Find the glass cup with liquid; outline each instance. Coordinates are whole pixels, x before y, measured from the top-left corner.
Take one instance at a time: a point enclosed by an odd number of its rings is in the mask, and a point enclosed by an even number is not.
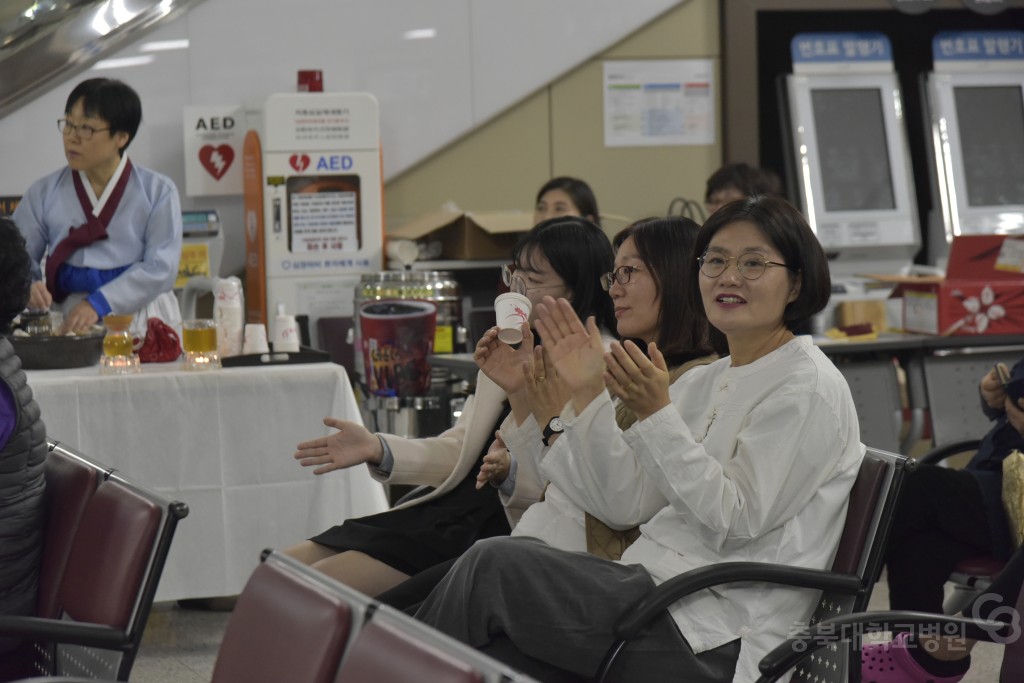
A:
[[[212,319],[190,319],[183,322],[182,332],[183,360],[183,370],[207,370],[221,367],[218,351],[217,328],[216,322]]]
[[[103,351],[100,361],[101,373],[107,375],[132,374],[140,372],[140,359],[134,348],[134,342],[130,329],[134,316],[129,314],[124,315],[108,314],[102,319],[106,330],[102,345]]]

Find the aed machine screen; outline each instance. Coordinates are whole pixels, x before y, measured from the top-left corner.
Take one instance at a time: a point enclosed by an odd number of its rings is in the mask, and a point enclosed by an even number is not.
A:
[[[881,96],[878,88],[854,88],[850,89],[813,89],[811,96],[826,211],[855,211],[896,209]]]
[[[1020,86],[971,86],[954,88],[954,94],[969,206],[1024,205],[1024,100]]]
[[[328,251],[358,251],[361,247],[361,228],[359,190],[359,175],[324,175],[320,176],[290,176],[287,181],[289,232],[289,250],[293,253],[316,253]]]

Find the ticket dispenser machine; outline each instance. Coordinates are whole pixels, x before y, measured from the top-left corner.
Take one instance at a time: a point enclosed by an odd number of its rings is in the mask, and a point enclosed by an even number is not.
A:
[[[890,290],[861,275],[867,273],[906,274],[920,245],[920,232],[900,87],[893,68],[891,43],[880,33],[807,33],[794,36],[791,47],[795,72],[783,78],[783,132],[786,139],[787,174],[798,195],[799,204],[830,259],[833,293],[829,307],[815,323],[828,328],[836,305],[846,301],[876,300],[882,308]]]
[[[377,100],[370,94],[310,92],[270,95],[262,109],[262,126],[247,133],[243,149],[246,235],[246,305],[248,322],[272,323],[279,305],[289,314],[308,317],[309,330],[316,330],[319,317],[352,317],[356,287],[362,275],[382,269],[383,228],[382,213],[382,174]]]
[[[924,76],[929,131],[933,204],[929,219],[929,261],[945,269],[952,239],[961,235],[984,234],[1024,234],[1024,31],[1006,30],[942,32],[933,39],[933,72]]]

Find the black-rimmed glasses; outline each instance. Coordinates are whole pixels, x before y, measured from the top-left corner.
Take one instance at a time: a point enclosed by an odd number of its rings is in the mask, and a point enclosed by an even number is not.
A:
[[[730,262],[734,262],[737,269],[743,278],[749,280],[755,280],[761,277],[769,266],[791,268],[786,264],[770,261],[759,254],[752,252],[745,253],[735,257],[727,257],[714,253],[705,252],[698,260],[700,271],[707,277],[716,278],[723,274],[728,267]]]
[[[110,127],[104,128],[96,128],[86,124],[81,125],[77,125],[64,118],[57,119],[57,126],[59,131],[65,136],[69,136],[77,134],[80,139],[84,140],[88,140],[92,138],[94,133],[106,131],[110,131]]]
[[[609,291],[616,282],[621,285],[626,285],[630,280],[632,273],[637,272],[642,272],[642,269],[634,266],[623,265],[608,273],[602,274],[600,278],[602,287],[605,291]]]

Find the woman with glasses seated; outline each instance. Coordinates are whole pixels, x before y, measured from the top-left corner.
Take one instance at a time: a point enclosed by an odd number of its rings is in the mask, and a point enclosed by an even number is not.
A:
[[[435,487],[430,493],[373,516],[352,519],[286,551],[290,555],[373,597],[436,565],[457,557],[480,538],[509,534],[510,524],[495,488],[476,489],[475,483],[482,456],[490,448],[500,448],[495,434],[511,420],[506,392],[484,374],[479,372],[475,388],[455,426],[436,437],[412,439],[370,432],[359,423],[326,418],[323,423],[339,431],[329,436],[300,443],[294,457],[304,466],[315,466],[314,475],[366,463],[373,477],[386,484],[425,484]],[[601,326],[611,327],[614,317],[611,302],[600,287],[600,276],[612,268],[613,254],[610,240],[595,223],[578,217],[558,217],[540,223],[519,240],[512,254],[514,267],[503,269],[510,287],[536,302],[546,294],[566,298],[581,315],[595,317]]]
[[[540,460],[540,473],[577,505],[615,529],[640,525],[640,535],[616,563],[579,552],[566,552],[529,537],[483,539],[463,555],[415,614],[419,619],[544,681],[592,676],[613,639],[613,623],[658,583],[690,569],[730,561],[759,561],[824,569],[831,563],[843,525],[849,494],[863,457],[855,408],[845,379],[810,339],[793,331],[826,305],[831,291],[826,256],[800,211],[781,198],[760,196],[727,204],[708,219],[695,241],[700,265],[686,274],[692,304],[726,338],[731,355],[689,371],[673,383],[660,344],[650,343],[646,351],[628,339],[605,353],[594,321],[584,323],[566,301],[547,296],[538,307],[537,327],[552,367],[572,392],[560,416],[563,432]],[[812,611],[816,591],[745,582],[720,586],[687,596],[663,614],[624,650],[612,674],[614,681],[751,681],[758,677],[757,662]],[[637,415],[637,422],[623,430],[614,417],[613,393]]]
[[[639,533],[635,528],[613,530],[572,502],[557,486],[548,484],[538,469],[544,450],[555,442],[562,428],[559,415],[571,394],[554,369],[547,367],[541,345],[529,353],[534,341],[529,329],[524,329],[524,342],[516,353],[495,339],[485,336],[476,349],[483,370],[509,394],[514,421],[501,432],[507,449],[486,455],[478,481],[500,484],[503,500],[511,509],[513,516],[522,515],[511,534],[537,537],[557,548],[583,551],[616,560]],[[706,319],[691,312],[687,294],[688,282],[680,275],[688,270],[695,257],[693,248],[700,227],[688,218],[676,217],[641,219],[618,233],[613,241],[616,251],[615,268],[602,276],[602,284],[614,304],[618,337],[633,340],[641,349],[655,343],[667,360],[673,382],[689,369],[713,361]],[[636,415],[626,404],[615,399],[615,421],[624,430],[636,421]],[[509,357],[520,355],[518,362]]]
[[[110,313],[136,315],[133,332],[144,337],[148,318],[157,317],[172,326],[180,325],[180,310],[172,290],[177,275],[183,232],[178,191],[171,179],[132,163],[125,151],[135,136],[141,121],[141,102],[135,90],[114,79],[96,78],[80,82],[68,97],[63,118],[56,122],[62,136],[67,166],[31,184],[12,217],[27,241],[34,279],[28,308],[46,311],[56,302],[65,316],[60,333],[84,331]],[[45,274],[39,264],[46,255]]]

